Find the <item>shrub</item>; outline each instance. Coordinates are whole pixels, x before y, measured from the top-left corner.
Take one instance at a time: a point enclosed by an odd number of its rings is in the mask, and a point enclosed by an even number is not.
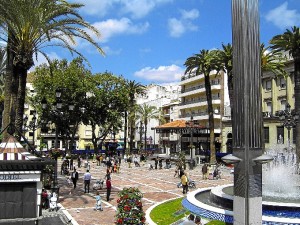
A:
[[[118,206],[115,224],[119,225],[128,224],[144,225],[145,223],[145,213],[143,212],[141,198],[142,200],[143,195],[139,190],[138,188],[134,188],[130,187],[131,188],[125,188],[121,191],[118,193],[119,199],[117,200]]]

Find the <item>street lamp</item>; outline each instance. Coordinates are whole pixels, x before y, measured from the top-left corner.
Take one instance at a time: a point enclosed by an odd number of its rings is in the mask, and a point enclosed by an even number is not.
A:
[[[59,122],[59,121],[66,120],[67,118],[63,116],[63,114],[62,110],[63,104],[61,100],[61,97],[62,93],[61,89],[57,89],[55,93],[56,99],[55,105],[52,106],[49,111],[49,114],[54,118],[55,122],[54,122],[56,127],[55,128],[55,144],[54,148],[57,149],[58,147],[58,134],[59,128],[58,130]],[[41,102],[43,111],[44,111],[48,108],[48,104],[46,98],[44,97]],[[74,105],[74,104],[69,102],[68,105],[68,109],[69,111],[73,111],[75,106]]]
[[[153,127],[150,129],[154,131],[153,138],[153,149],[155,149],[155,128]]]
[[[29,119],[27,115],[24,116],[23,121],[24,121],[23,126],[23,131],[27,132],[28,131],[32,131],[32,143],[35,150],[35,133],[37,129],[45,125],[45,124],[43,120],[40,121],[40,124],[37,120],[36,113],[34,110],[32,118],[30,122]]]
[[[190,151],[190,155],[192,161],[194,154],[194,152],[195,148],[194,150],[193,139],[193,135],[195,126],[198,125],[197,121],[194,121],[193,119],[193,115],[191,115],[190,121],[186,121],[186,127],[190,128],[189,129],[190,137],[190,145],[189,143]]]
[[[60,121],[67,119],[63,114],[62,110],[63,104],[61,100],[61,97],[62,93],[61,89],[57,89],[55,93],[56,99],[56,104],[51,106],[49,110],[49,115],[54,119],[55,127],[55,149],[59,148],[58,147],[58,130],[59,132],[58,126]],[[52,191],[58,193],[59,189],[59,188],[57,185],[57,160],[55,160],[53,179],[54,181],[52,188]],[[44,113],[48,107],[48,104],[46,98],[44,97],[41,102],[42,108]],[[69,111],[73,111],[74,110],[74,106],[73,104],[69,102],[68,105],[68,109]]]
[[[140,150],[142,146],[142,141],[143,137],[142,139],[144,132],[144,127],[142,123],[142,121],[140,121],[140,126],[137,126],[136,129],[139,134],[140,144]],[[145,144],[146,146],[146,143]]]
[[[295,126],[299,118],[299,114],[294,111],[291,111],[291,107],[289,103],[286,104],[286,109],[284,110],[279,111],[278,116],[279,114],[279,119],[283,122],[283,126],[287,128],[288,132],[288,145],[290,148],[290,133],[291,129]]]

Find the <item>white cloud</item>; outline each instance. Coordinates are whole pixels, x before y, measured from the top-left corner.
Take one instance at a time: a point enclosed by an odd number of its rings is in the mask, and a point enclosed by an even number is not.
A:
[[[148,30],[149,24],[150,23],[137,24],[133,24],[131,20],[127,18],[121,18],[120,20],[114,19],[109,19],[105,21],[99,22],[97,22],[93,24],[91,24],[101,32],[100,42],[107,42],[111,37],[122,34],[139,34],[143,33]],[[96,38],[95,36],[92,37]]]
[[[191,22],[194,20],[199,17],[199,12],[197,9],[193,9],[189,11],[183,10],[181,10],[181,15],[180,19],[174,18],[170,18],[168,21],[168,26],[171,38],[172,37],[179,37],[181,36],[188,31],[195,31],[199,28]]]
[[[183,69],[176,65],[173,64],[169,66],[160,66],[157,68],[146,67],[134,73],[135,76],[140,77],[146,80],[158,82],[175,82],[180,80],[184,72]]]
[[[146,16],[157,7],[163,4],[174,1],[172,0],[80,0],[82,4],[86,5],[80,9],[85,13],[89,15],[97,15],[100,17],[102,17],[106,15],[112,10],[114,10],[116,14],[128,14],[133,18],[141,18],[145,16]]]
[[[123,12],[131,14],[132,17],[135,18],[141,18],[147,15],[153,10],[160,5],[166,3],[174,1],[172,0],[120,0],[120,2],[123,6],[122,7]]]
[[[284,3],[278,7],[273,9],[274,10],[269,11],[265,17],[267,21],[274,23],[275,25],[281,29],[289,28],[290,27],[300,24],[300,14],[295,10],[289,10],[288,7],[288,3],[286,2]]]
[[[172,18],[168,20],[168,24],[170,35],[173,37],[179,37],[183,34],[184,34],[186,30],[182,21],[175,18]]]
[[[193,20],[199,17],[199,11],[197,9],[193,9],[189,11],[183,10],[181,11],[182,17],[182,19],[188,19]]]

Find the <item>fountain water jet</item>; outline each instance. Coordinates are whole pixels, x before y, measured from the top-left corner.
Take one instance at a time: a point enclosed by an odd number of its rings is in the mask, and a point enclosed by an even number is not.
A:
[[[273,156],[274,160],[270,163],[263,166],[263,196],[265,196],[265,199],[279,199],[292,200],[300,198],[299,185],[299,175],[297,174],[296,157],[295,149],[293,147],[284,145],[279,140],[277,144],[266,150],[266,154]]]

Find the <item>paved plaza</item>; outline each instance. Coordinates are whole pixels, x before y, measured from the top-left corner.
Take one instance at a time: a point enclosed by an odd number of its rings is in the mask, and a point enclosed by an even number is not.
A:
[[[60,174],[60,170],[61,160],[58,160],[58,177],[60,189],[59,203],[62,205],[65,211],[68,216],[69,224],[90,225],[110,225],[114,224],[117,206],[118,192],[126,187],[137,187],[144,195],[142,200],[144,213],[150,207],[160,202],[170,199],[184,196],[182,193],[182,188],[177,187],[178,182],[180,181],[178,177],[174,177],[175,171],[175,167],[173,166],[169,169],[153,170],[149,170],[149,163],[154,164],[154,161],[149,161],[140,167],[135,167],[133,164],[132,168],[128,168],[128,164],[121,162],[120,174],[112,173],[112,187],[111,200],[106,203],[106,189],[104,183],[104,188],[99,192],[102,198],[104,210],[102,211],[94,211],[95,203],[94,195],[95,191],[91,188],[89,193],[84,193],[83,179],[83,175],[86,171],[86,167],[76,168],[79,173],[79,179],[75,191],[73,188],[73,184],[68,184],[66,176]],[[199,165],[192,170],[186,169],[191,179],[196,181],[197,188],[211,187],[231,183],[233,182],[233,176],[230,172],[230,169],[225,167],[221,167],[221,179],[215,180],[202,180],[201,165]],[[90,186],[92,187],[96,180],[105,178],[106,167],[102,166],[97,166],[96,162],[90,161],[90,171],[92,175],[92,181]]]

